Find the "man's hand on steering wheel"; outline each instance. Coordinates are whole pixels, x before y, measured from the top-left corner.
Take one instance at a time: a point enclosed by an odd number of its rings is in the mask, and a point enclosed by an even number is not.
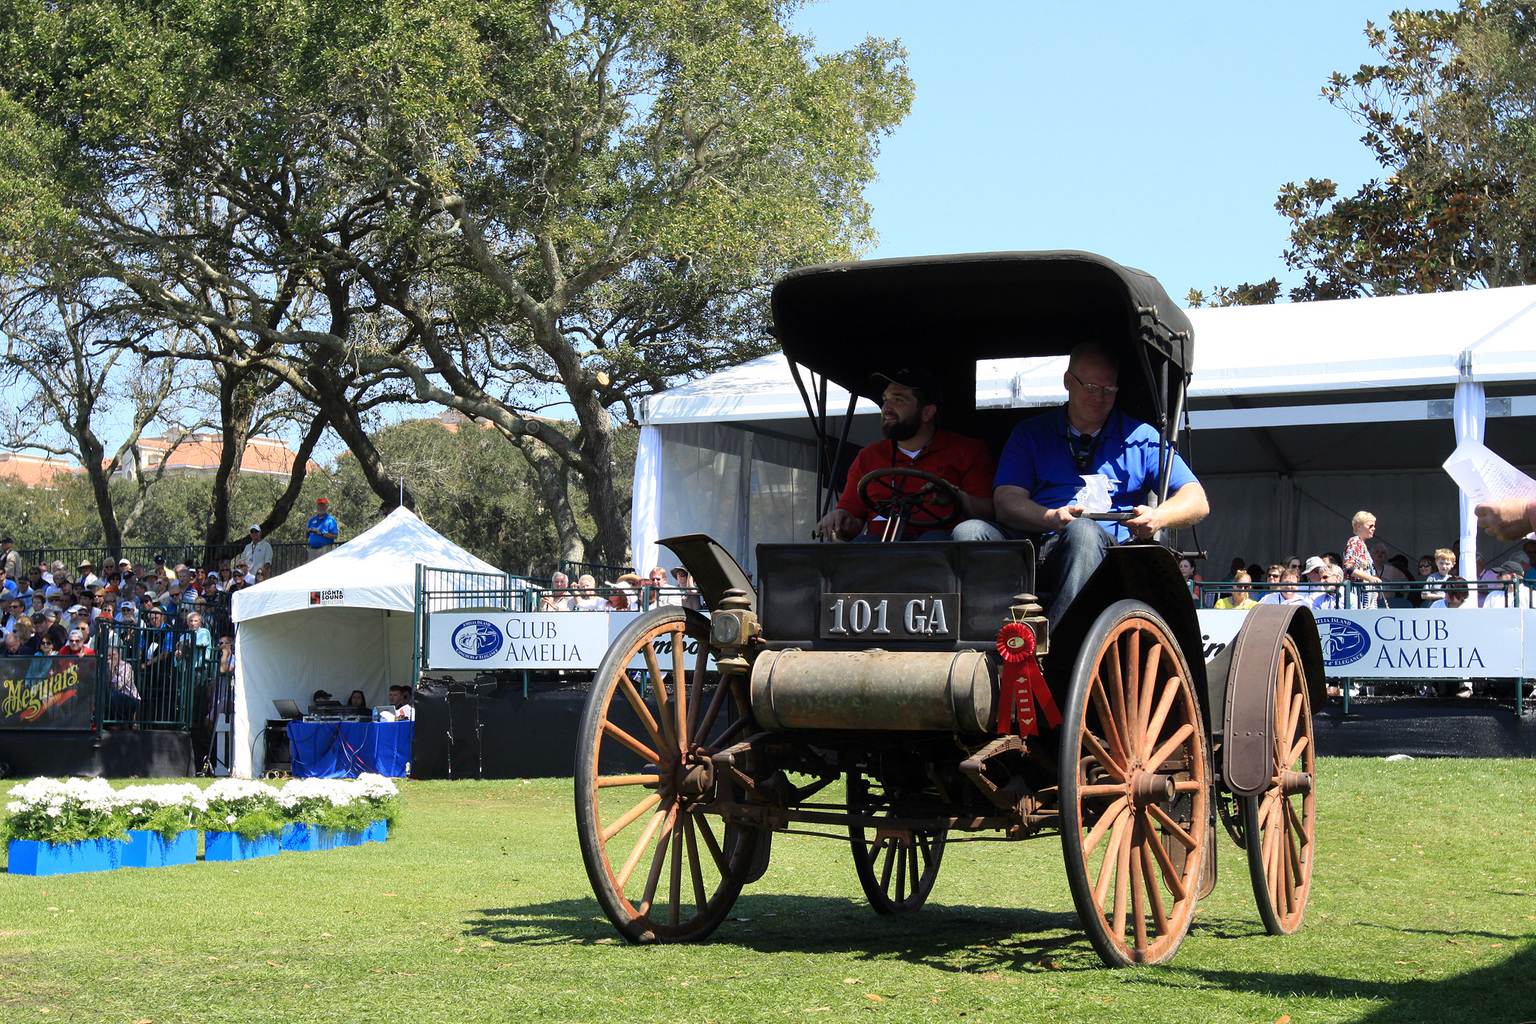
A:
[[[909,506],[909,513],[922,513],[928,517],[916,524],[928,528],[941,528],[951,525],[960,519],[964,512],[962,494],[953,484],[934,474],[910,467],[890,467],[871,471],[859,480],[856,491],[864,504],[891,519],[898,499],[923,498]],[[925,482],[925,487],[911,492],[902,491],[894,484],[898,477],[911,477]],[[890,497],[876,500],[870,496],[870,485],[878,481],[883,482],[893,492]]]

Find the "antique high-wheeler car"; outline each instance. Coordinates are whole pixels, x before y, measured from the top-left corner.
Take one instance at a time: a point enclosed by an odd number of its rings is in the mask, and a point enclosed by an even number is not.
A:
[[[826,834],[850,844],[856,877],[877,913],[914,912],[930,896],[948,844],[968,838],[1059,836],[1073,900],[1093,949],[1110,966],[1168,961],[1189,930],[1198,899],[1214,886],[1216,819],[1245,851],[1261,919],[1272,934],[1301,926],[1316,852],[1312,707],[1323,699],[1323,657],[1308,609],[1260,604],[1216,660],[1204,662],[1195,610],[1171,549],[1157,541],[1113,547],[1077,599],[1049,629],[1036,596],[1037,547],[1031,541],[761,544],[755,585],[718,543],[698,534],[666,540],[701,587],[710,615],[668,606],[641,615],[615,642],[595,675],[580,730],[575,796],[581,850],[598,902],[622,935],[635,943],[704,939],[725,919],[743,886],[763,876],[775,830]],[[1084,252],[986,254],[816,266],[789,273],[772,292],[774,325],[820,438],[825,512],[846,469],[851,413],[827,409],[827,381],[871,397],[871,371],[922,364],[942,379],[944,428],[980,438],[998,452],[1021,411],[976,405],[977,360],[1063,355],[1085,339],[1113,345],[1121,365],[1118,407],[1158,429],[1166,467],[1194,360],[1190,325],[1152,277]],[[885,470],[888,515],[953,519],[936,477]]]

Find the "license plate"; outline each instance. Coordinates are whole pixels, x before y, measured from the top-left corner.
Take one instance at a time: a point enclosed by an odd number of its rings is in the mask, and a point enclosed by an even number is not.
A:
[[[958,593],[830,593],[821,595],[820,636],[825,639],[865,639],[871,641],[954,640],[957,636],[960,606]]]

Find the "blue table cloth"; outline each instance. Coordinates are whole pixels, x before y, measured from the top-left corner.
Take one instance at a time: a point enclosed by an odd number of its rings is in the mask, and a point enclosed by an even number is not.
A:
[[[292,775],[297,778],[354,778],[365,771],[389,777],[404,777],[411,756],[414,722],[309,722],[291,721],[287,726],[291,752]]]

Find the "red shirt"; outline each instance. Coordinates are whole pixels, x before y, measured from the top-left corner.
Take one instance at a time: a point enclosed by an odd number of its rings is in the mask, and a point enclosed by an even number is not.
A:
[[[900,450],[900,444],[884,438],[863,448],[849,469],[846,488],[836,506],[866,522],[866,533],[879,534],[884,530],[884,518],[876,519],[874,510],[859,499],[857,484],[871,470],[894,467],[908,467],[928,472],[953,484],[962,492],[980,498],[992,497],[996,465],[991,453],[981,441],[938,429],[927,446],[913,457]],[[877,500],[888,497],[893,492],[884,480],[872,482],[869,488],[871,498]],[[897,487],[905,493],[913,493],[925,486],[923,481],[909,477],[898,480]],[[920,514],[908,523],[906,535],[913,536],[929,531],[933,527],[921,525],[924,515]]]

